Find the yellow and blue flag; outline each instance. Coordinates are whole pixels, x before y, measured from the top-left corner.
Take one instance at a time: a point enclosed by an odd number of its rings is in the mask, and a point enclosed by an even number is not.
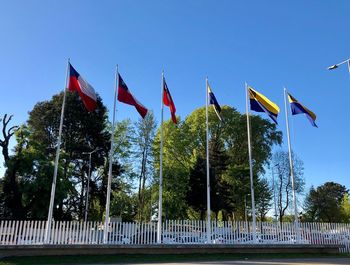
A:
[[[209,100],[209,104],[213,105],[213,107],[220,121],[222,121],[222,118],[220,114],[221,114],[221,108],[217,101],[215,96],[210,87],[208,83],[207,88],[208,96]]]
[[[288,98],[291,108],[292,115],[303,114],[305,114],[308,119],[312,125],[312,126],[317,127],[316,122],[315,124],[316,116],[312,111],[308,109],[299,102],[292,96],[288,93]]]
[[[273,102],[271,101],[266,97],[252,88],[253,87],[248,87],[250,103],[250,107],[252,111],[261,112],[265,112],[277,125],[277,117],[280,110],[278,106]]]

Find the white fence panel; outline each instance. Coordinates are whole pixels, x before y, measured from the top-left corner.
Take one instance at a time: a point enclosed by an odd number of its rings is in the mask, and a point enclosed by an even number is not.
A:
[[[339,244],[343,246],[338,250],[342,253],[350,253],[350,224],[328,223],[299,223],[297,227],[294,223],[258,222],[256,229],[256,239],[254,242],[252,227],[252,223],[248,222],[220,221],[212,221],[210,225],[211,233],[211,243],[216,244],[310,244],[314,245],[325,244]],[[49,244],[103,244],[104,223],[100,222],[57,221],[52,222],[51,233]],[[2,220],[0,223],[0,244],[5,245],[27,245],[44,244],[45,231],[47,222],[34,220],[29,221],[7,220]],[[162,244],[207,244],[207,225],[206,221],[200,220],[165,220],[162,226]],[[122,222],[111,222],[108,228],[108,244],[126,244],[139,245],[144,244],[148,245],[153,244],[157,244],[157,222],[142,223]]]

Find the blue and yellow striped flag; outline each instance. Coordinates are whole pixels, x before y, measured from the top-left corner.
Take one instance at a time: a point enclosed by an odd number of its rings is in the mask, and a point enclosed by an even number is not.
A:
[[[292,115],[303,114],[305,114],[308,119],[312,125],[312,126],[317,127],[316,122],[315,124],[316,117],[315,113],[308,109],[299,102],[292,96],[288,93],[288,98],[291,108]]]
[[[277,125],[277,117],[280,110],[278,106],[278,105],[271,101],[266,97],[255,90],[251,87],[248,87],[250,102],[251,111],[252,110],[258,112],[265,112]]]

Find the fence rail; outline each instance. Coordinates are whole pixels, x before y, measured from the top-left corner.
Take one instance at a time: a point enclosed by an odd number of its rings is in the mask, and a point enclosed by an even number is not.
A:
[[[342,253],[350,253],[350,224],[330,223],[299,223],[297,227],[292,223],[278,223],[258,222],[255,234],[252,230],[252,223],[248,222],[235,222],[227,221],[223,222],[215,221],[211,221],[211,237],[209,242],[207,236],[207,227],[205,221],[187,220],[166,220],[162,226],[162,244],[275,244],[307,244],[316,245],[339,244],[343,246],[338,250]],[[100,222],[54,221],[51,227],[51,235],[48,244],[60,245],[79,244],[103,244],[104,223]],[[31,245],[44,244],[46,221],[24,221],[6,220],[0,222],[0,245]],[[108,237],[107,244],[120,244],[145,245],[157,244],[157,223],[110,222],[108,229]]]

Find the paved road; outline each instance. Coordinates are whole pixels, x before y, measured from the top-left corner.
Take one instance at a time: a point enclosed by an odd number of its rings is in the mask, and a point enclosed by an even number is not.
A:
[[[270,260],[266,259],[262,260],[252,260],[246,259],[248,260],[226,261],[194,262],[169,263],[138,263],[132,264],[128,263],[127,265],[185,265],[350,265],[350,258],[324,258],[320,259],[276,259]],[[111,264],[99,264],[102,265],[113,265]]]

